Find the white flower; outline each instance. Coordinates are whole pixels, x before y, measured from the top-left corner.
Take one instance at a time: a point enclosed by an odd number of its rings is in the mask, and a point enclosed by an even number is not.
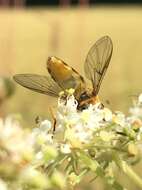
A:
[[[34,128],[32,131],[32,138],[35,145],[37,143],[38,145],[49,144],[53,144],[53,134],[51,130],[52,126],[51,127],[51,122],[47,120],[45,120],[41,122],[39,128]]]
[[[67,113],[76,111],[78,103],[77,102],[73,95],[72,95],[68,97],[64,100],[62,100],[62,97],[58,99],[58,111],[62,113],[67,114]]]
[[[71,153],[71,148],[69,144],[61,144],[60,147],[60,151],[65,154],[67,154]]]
[[[0,120],[0,132],[1,130],[0,134],[0,138],[3,138],[4,139],[12,137],[14,135],[19,132],[21,134],[23,132],[20,127],[19,123],[11,117],[10,116],[6,118],[5,119],[4,121],[1,117]]]
[[[6,183],[0,179],[0,190],[8,190]]]
[[[111,121],[112,119],[112,114],[111,110],[107,109],[109,108],[105,108],[103,109],[104,115],[105,122],[106,121]]]
[[[56,114],[57,128],[56,126],[57,131],[55,132],[61,132],[65,131],[67,126],[71,129],[72,129],[72,134],[73,132],[75,138],[82,143],[88,143],[93,137],[93,132],[104,125],[104,122],[109,121],[112,119],[112,113],[109,109],[105,108],[100,108],[100,103],[93,105],[90,104],[88,108],[81,111],[78,111],[77,108],[77,102],[74,97],[73,95],[69,96],[68,96],[66,100],[59,99],[58,103],[57,116]]]
[[[92,138],[92,132],[90,131],[81,130],[83,131],[76,132],[75,134],[76,140],[77,138],[79,142],[80,141],[82,143],[88,143]]]
[[[114,116],[113,114],[113,119],[116,124],[118,124],[123,127],[125,126],[125,120],[126,122],[125,116],[122,112],[118,111],[114,113],[116,114]]]
[[[142,94],[140,94],[138,98],[138,102],[141,103],[142,103]]]
[[[11,153],[11,158],[10,156],[11,161],[12,161],[16,163],[20,163],[22,160],[24,156],[32,155],[33,148],[32,145],[33,144],[32,139],[32,135],[29,133],[27,133],[28,131],[22,129],[22,128],[16,120],[10,116],[6,118],[4,119],[6,120],[0,119],[0,141],[3,147],[4,148],[9,152]]]
[[[45,120],[41,122],[40,125],[40,130],[49,132],[51,129],[52,128],[51,123],[49,120]]]
[[[38,160],[42,160],[43,158],[43,153],[44,152],[40,151],[35,155],[35,159]]]
[[[133,115],[137,116],[138,117],[142,117],[142,108],[137,106],[137,105],[129,109],[129,112]]]
[[[53,144],[53,134],[48,134],[44,132],[39,132],[41,133],[37,134],[38,135],[34,138],[36,138],[36,142],[40,145],[47,144]]]

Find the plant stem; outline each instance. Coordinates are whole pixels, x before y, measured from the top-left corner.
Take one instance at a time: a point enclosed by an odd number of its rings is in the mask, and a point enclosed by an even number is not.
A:
[[[142,180],[134,171],[125,161],[119,160],[119,166],[126,175],[136,183],[134,184],[136,184],[140,187],[142,188]]]

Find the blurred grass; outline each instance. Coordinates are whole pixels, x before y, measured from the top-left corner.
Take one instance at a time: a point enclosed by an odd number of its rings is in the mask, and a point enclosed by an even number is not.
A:
[[[0,59],[0,74],[12,77],[13,74],[18,73],[30,73],[47,74],[46,67],[46,61],[48,56],[54,55],[63,59],[67,63],[75,68],[83,74],[83,64],[87,53],[92,44],[103,35],[109,35],[112,39],[114,45],[114,49],[112,59],[106,75],[101,87],[100,96],[103,101],[108,100],[110,101],[110,107],[113,109],[126,111],[131,101],[131,95],[137,94],[141,92],[141,81],[142,77],[141,73],[142,65],[142,56],[141,52],[142,48],[142,7],[93,7],[89,9],[51,9],[5,10],[1,9],[0,14],[0,23],[1,27],[0,38],[0,50],[1,54]],[[17,85],[17,89],[15,94],[5,105],[7,113],[19,112],[23,114],[26,120],[31,123],[36,115],[48,115],[48,111],[49,103],[52,99],[46,96],[29,91]]]
[[[104,80],[101,87],[100,94],[102,101],[109,100],[111,109],[126,111],[131,102],[131,95],[139,94],[142,90],[141,82],[142,78],[141,72],[142,68],[142,7],[93,7],[89,9],[50,9],[6,10],[0,9],[0,23],[1,27],[0,38],[0,75],[8,76],[12,78],[13,74],[20,73],[30,73],[47,74],[46,67],[46,61],[48,56],[54,55],[63,59],[67,63],[79,71],[83,74],[83,64],[87,53],[92,44],[103,35],[109,35],[112,39],[114,46],[114,50],[111,62]],[[17,85],[16,92],[13,97],[6,102],[1,109],[5,110],[5,114],[12,113],[20,113],[22,114],[27,125],[30,127],[34,127],[34,120],[37,115],[41,115],[45,117],[49,116],[48,109],[50,104],[56,106],[56,102],[50,101],[55,99],[29,91]],[[138,188],[134,186],[129,186],[129,180],[128,182],[125,177],[125,183],[122,177],[122,183],[124,182],[129,189],[138,190]],[[100,189],[101,183],[95,183],[95,190]],[[88,187],[86,183],[86,190]]]

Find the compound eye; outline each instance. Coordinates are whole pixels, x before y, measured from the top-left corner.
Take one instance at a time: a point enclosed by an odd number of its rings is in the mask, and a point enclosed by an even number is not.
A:
[[[86,97],[86,93],[82,93],[84,94],[81,94],[80,98],[83,99]]]
[[[86,92],[83,92],[80,96],[80,100],[82,101],[87,99],[90,98]]]

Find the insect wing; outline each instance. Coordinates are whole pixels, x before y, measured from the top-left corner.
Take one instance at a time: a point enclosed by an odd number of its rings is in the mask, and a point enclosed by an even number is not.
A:
[[[48,95],[55,97],[58,97],[58,95],[61,90],[61,89],[55,81],[50,77],[34,74],[17,74],[15,75],[14,75],[13,79],[19,84],[24,87],[37,92]]]
[[[111,40],[110,37],[106,36],[105,36],[101,38],[92,46],[92,47],[89,51],[84,65],[84,69],[86,77],[90,80],[91,80],[93,87],[93,94],[97,95],[99,91],[102,80],[108,67],[112,54],[113,49],[113,45]]]

